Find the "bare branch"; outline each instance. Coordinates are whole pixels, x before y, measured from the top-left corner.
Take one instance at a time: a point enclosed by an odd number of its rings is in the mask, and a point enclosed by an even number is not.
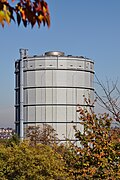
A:
[[[118,81],[117,79],[114,83],[113,81],[110,85],[110,82],[107,78],[106,86],[98,79],[96,75],[95,76],[96,80],[97,80],[96,84],[99,85],[99,86],[102,90],[103,95],[101,95],[96,91],[95,90],[95,95],[96,95],[98,100],[98,104],[103,108],[107,110],[112,114],[113,114],[114,117],[117,122],[120,122],[120,105],[119,107],[120,101],[120,92],[117,85]]]

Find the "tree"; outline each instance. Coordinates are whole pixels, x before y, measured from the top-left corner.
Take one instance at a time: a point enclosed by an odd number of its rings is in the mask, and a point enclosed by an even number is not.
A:
[[[16,145],[20,143],[20,140],[18,136],[16,135],[18,134],[13,134],[11,138],[6,140],[5,146],[7,147],[12,146],[14,146],[15,143]]]
[[[20,0],[16,3],[13,1],[15,0],[12,0],[12,4],[13,2],[16,4],[14,6],[10,5],[10,3],[6,0],[0,0],[0,24],[1,24],[3,28],[4,26],[5,21],[6,23],[10,24],[11,20],[15,21],[13,22],[17,21],[17,23],[19,26],[22,20],[24,27],[27,27],[28,23],[29,24],[33,27],[37,23],[39,28],[42,22],[43,22],[44,26],[46,23],[49,28],[50,24],[50,16],[47,3],[43,0]],[[16,19],[15,17],[16,14]]]
[[[115,82],[109,83],[111,82],[107,80],[107,81],[106,85],[100,81],[97,77],[96,75],[96,77],[97,83],[99,87],[99,90],[102,92],[100,93],[96,91],[95,92],[95,96],[96,94],[98,104],[105,109],[110,113],[113,115],[114,120],[119,124],[116,125],[119,125],[120,121],[120,91],[118,87],[117,81]]]
[[[39,125],[35,126],[28,126],[28,128],[26,130],[26,138],[30,140],[31,145],[36,146],[36,144],[40,144],[39,143],[51,146],[55,145],[53,144],[58,144],[59,140],[57,136],[56,132],[53,128],[53,127],[48,124],[40,124],[42,125],[37,126]]]
[[[3,180],[8,180],[6,179],[13,180],[41,180],[48,179],[52,180],[57,179],[63,180],[66,179],[70,180],[69,175],[65,170],[65,163],[61,156],[56,152],[52,150],[49,146],[43,145],[41,144],[34,147],[30,146],[28,142],[23,142],[18,145],[14,144],[14,146],[6,147],[2,145],[0,147],[0,179]]]
[[[119,179],[120,175],[120,135],[118,130],[115,131],[111,130],[111,126],[112,118],[110,118],[108,114],[105,113],[100,115],[96,115],[93,111],[89,112],[86,110],[81,109],[83,108],[79,108],[78,112],[80,113],[80,124],[84,126],[84,132],[82,133],[81,134],[80,130],[75,127],[74,126],[76,140],[80,142],[80,146],[75,146],[75,145],[71,143],[70,146],[66,147],[59,148],[59,153],[60,151],[62,155],[63,153],[63,158],[66,162],[68,171],[69,171],[75,180],[92,180],[97,179],[101,180],[104,179],[106,180],[111,179],[115,179],[115,180]]]

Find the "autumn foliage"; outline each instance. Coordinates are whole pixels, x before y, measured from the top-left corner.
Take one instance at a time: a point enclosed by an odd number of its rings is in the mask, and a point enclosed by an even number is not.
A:
[[[10,23],[12,19],[15,23],[16,21],[19,26],[22,21],[23,24],[25,28],[29,24],[30,24],[32,28],[35,24],[37,24],[39,28],[42,22],[44,26],[46,23],[49,28],[50,24],[50,16],[47,3],[43,0],[21,0],[14,2],[16,1],[12,0],[12,4],[16,4],[14,6],[10,5],[10,4],[7,0],[0,0],[0,24],[1,24],[3,28],[6,21],[7,24],[11,24]]]
[[[65,161],[67,162],[68,170],[73,176],[74,178],[72,179],[77,179],[81,180],[85,179],[88,180],[92,180],[96,179],[100,180],[104,179],[105,180],[111,179],[112,180],[118,180],[120,176],[120,133],[119,128],[113,129],[111,129],[112,120],[113,120],[108,114],[104,113],[105,114],[96,115],[93,111],[89,112],[86,110],[81,109],[83,108],[79,108],[80,118],[80,124],[84,126],[84,132],[82,132],[74,126],[75,132],[76,141],[80,143],[80,145],[76,146],[72,144],[63,152]]]
[[[49,145],[51,147],[55,146],[54,145],[54,144],[58,144],[60,140],[58,138],[56,132],[53,128],[53,127],[48,124],[44,124],[43,122],[43,124],[35,126],[28,126],[26,129],[26,140],[27,138],[30,142],[31,147],[32,146],[37,146],[35,145],[42,143],[40,144]]]
[[[21,142],[15,137],[5,143],[5,142],[0,143],[0,180],[9,179],[15,179],[24,180],[31,179],[40,180],[44,179],[77,180],[119,180],[120,174],[120,129],[116,127],[117,128],[110,128],[113,120],[109,115],[105,113],[96,115],[93,110],[89,111],[85,109],[79,108],[78,111],[80,115],[80,122],[81,126],[84,126],[84,131],[81,132],[79,128],[75,126],[73,127],[75,131],[75,142],[71,142],[70,140],[67,140],[66,143],[62,143],[58,144],[56,140],[56,134],[51,127],[47,126],[43,129],[40,128],[40,126],[36,127],[28,127],[28,135],[29,139],[27,141]],[[54,143],[51,144],[51,140],[55,140]]]

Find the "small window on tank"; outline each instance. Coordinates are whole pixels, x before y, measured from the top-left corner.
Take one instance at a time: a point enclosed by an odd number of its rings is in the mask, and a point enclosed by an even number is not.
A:
[[[93,69],[93,67],[91,63],[90,65],[90,69]]]
[[[86,65],[86,69],[90,68],[89,67],[89,62],[87,62]]]
[[[77,66],[79,68],[83,68],[83,63],[79,62]]]

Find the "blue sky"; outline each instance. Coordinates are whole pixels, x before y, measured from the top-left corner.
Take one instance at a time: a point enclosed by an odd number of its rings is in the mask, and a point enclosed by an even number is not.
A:
[[[38,55],[42,54],[47,51],[56,50],[63,51],[67,54],[78,55],[82,55],[90,58],[95,61],[95,71],[99,79],[105,82],[107,78],[114,81],[118,78],[120,81],[120,75],[119,71],[120,65],[120,0],[46,0],[49,6],[51,17],[51,25],[50,29],[41,25],[40,30],[37,26],[32,29],[30,28],[32,27],[24,28],[22,24],[19,28],[17,24],[13,23],[9,26],[5,25],[4,29],[0,27],[1,34],[0,35],[0,97],[0,127],[14,127],[14,61],[19,58],[19,48],[27,48],[29,51],[29,55]]]

